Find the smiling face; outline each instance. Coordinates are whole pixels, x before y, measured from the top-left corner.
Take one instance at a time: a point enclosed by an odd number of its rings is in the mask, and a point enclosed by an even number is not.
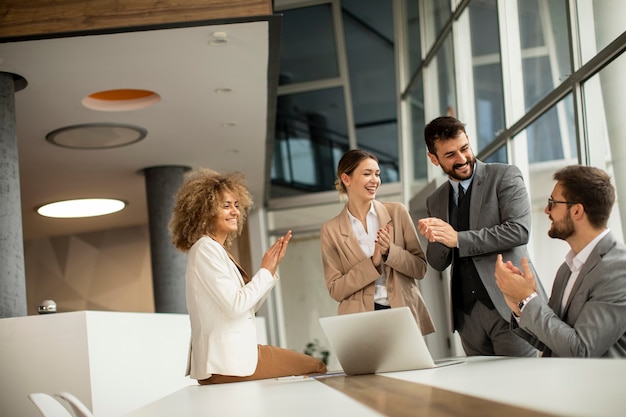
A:
[[[436,154],[428,153],[429,158],[434,165],[440,166],[445,173],[453,180],[462,181],[471,178],[474,168],[475,158],[467,136],[462,130],[455,138],[442,140],[441,138],[434,143]]]
[[[213,238],[221,243],[224,243],[229,233],[236,233],[238,230],[238,221],[240,213],[238,202],[233,194],[226,190],[222,195],[222,203],[214,219],[215,225]]]
[[[380,185],[380,169],[378,163],[370,157],[362,160],[350,175],[343,173],[341,178],[346,188],[349,200],[356,202],[366,202],[375,199],[377,190]]]
[[[563,187],[558,182],[555,186],[551,195],[552,199],[559,203],[553,203],[551,210],[547,205],[545,211],[552,223],[548,232],[548,235],[552,238],[566,240],[572,236],[575,232],[575,226],[571,214],[571,205],[566,203],[560,203],[567,200],[563,194]]]

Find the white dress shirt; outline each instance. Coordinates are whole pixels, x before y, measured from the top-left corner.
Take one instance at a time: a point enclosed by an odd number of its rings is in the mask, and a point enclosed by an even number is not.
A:
[[[366,256],[370,257],[374,254],[375,242],[377,238],[377,234],[380,227],[378,216],[372,204],[370,204],[370,208],[366,216],[367,231],[365,230],[361,221],[351,214],[349,210],[347,211],[351,222],[352,228],[361,248]],[[384,261],[381,265],[382,274],[375,282],[375,289],[374,302],[378,304],[389,306],[389,304],[385,283],[385,274]]]

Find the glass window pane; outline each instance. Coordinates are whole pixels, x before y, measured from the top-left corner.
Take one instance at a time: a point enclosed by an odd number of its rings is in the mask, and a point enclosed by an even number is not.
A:
[[[522,51],[525,108],[528,110],[571,74],[568,34],[566,0],[553,1],[525,0],[518,2],[519,14],[520,40]]]
[[[561,167],[572,164],[576,164],[578,160],[576,156],[573,119],[566,115],[572,111],[572,96],[567,96],[516,136],[513,140],[527,140],[530,179],[528,188],[531,201],[532,217],[532,223],[530,237],[531,241],[528,246],[531,251],[531,257],[543,285],[547,289],[551,288],[556,270],[563,261],[569,247],[559,240],[551,239],[546,235],[550,225],[550,221],[544,210],[555,183],[552,178],[553,173]]]
[[[471,44],[473,67],[473,79],[476,121],[477,125],[477,152],[479,152],[492,142],[498,132],[504,129],[504,115],[502,79],[500,60],[500,50],[496,0],[487,0],[471,3],[469,9],[471,36]]]
[[[406,0],[405,7],[407,15],[406,18],[408,43],[408,57],[409,73],[412,74],[418,69],[422,62],[421,39],[418,1]]]
[[[623,0],[578,0],[577,5],[579,22],[582,60],[584,64],[624,32],[626,28],[626,11]]]
[[[317,6],[284,11],[281,50],[280,85],[338,77],[339,76],[336,47],[332,19],[332,13],[330,3]]]
[[[573,164],[577,159],[577,149],[575,133],[574,115],[573,102],[571,93],[560,102],[546,112],[526,129],[525,132],[527,139],[528,156],[529,164],[557,160],[566,160]]]
[[[413,165],[413,175],[415,180],[427,179],[428,173],[428,166],[429,162],[424,138],[425,116],[424,105],[424,96],[423,79],[420,77],[417,81],[416,87],[411,91],[410,100],[411,128],[412,133]]]
[[[626,197],[626,142],[623,135],[626,130],[626,118],[624,118],[624,108],[626,108],[626,77],[626,54],[622,54],[601,71],[583,84],[583,95],[586,123],[586,138],[590,164],[606,170],[613,179],[617,194],[617,199],[612,216],[609,221],[609,225],[616,236],[620,236],[624,239],[623,229],[626,224],[626,204],[622,203]]]
[[[304,93],[278,96],[277,107],[274,150],[271,174],[272,185],[270,193],[271,197],[282,197],[310,192],[330,190],[334,189],[334,177],[338,160],[336,154],[340,155],[349,148],[346,122],[345,105],[342,88],[332,88]]]
[[[454,66],[453,47],[452,36],[448,36],[444,42],[436,56],[434,65],[432,74],[436,77],[436,84],[438,88],[439,108],[439,115],[445,115],[458,116],[456,97]]]
[[[369,151],[378,156],[381,169],[381,178],[384,182],[399,181],[397,165],[398,151],[397,114],[395,74],[394,40],[392,4],[391,0],[380,0],[376,2],[364,2],[360,0],[343,0],[342,5],[342,13],[348,62],[353,113],[358,147]]]
[[[423,0],[424,7],[425,33],[426,46],[429,50],[441,32],[451,15],[451,9],[450,0]]]

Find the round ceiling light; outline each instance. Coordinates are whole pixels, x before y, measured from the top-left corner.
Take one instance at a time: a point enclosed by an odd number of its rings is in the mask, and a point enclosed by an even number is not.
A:
[[[43,205],[37,208],[37,213],[45,217],[60,218],[77,218],[101,216],[114,213],[120,211],[126,207],[126,203],[121,200],[101,198],[92,198],[90,199],[84,199],[70,200],[55,202]]]
[[[134,89],[118,89],[114,90],[109,90],[93,93],[83,99],[82,103],[84,106],[93,110],[106,111],[129,111],[141,109],[149,107],[159,102],[161,98],[157,93],[148,90]]]
[[[140,127],[129,125],[109,123],[93,123],[89,124],[85,124],[69,126],[54,130],[46,135],[46,140],[51,143],[62,147],[78,149],[103,149],[119,147],[135,143],[143,139],[147,135],[147,131]]]

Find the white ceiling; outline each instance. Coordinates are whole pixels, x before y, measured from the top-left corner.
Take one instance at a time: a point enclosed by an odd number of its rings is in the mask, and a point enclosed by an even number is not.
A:
[[[220,171],[243,171],[258,205],[262,203],[265,178],[268,104],[268,21],[252,22],[71,37],[6,43],[0,44],[0,71],[18,74],[26,79],[28,86],[15,95],[24,239],[73,234],[147,223],[145,180],[140,171],[148,166],[181,165],[193,168],[206,167]],[[47,133],[66,126],[97,122],[130,124],[145,128],[148,133],[143,141],[127,146],[105,150],[82,150],[57,147],[44,140]],[[128,207],[120,213],[87,219],[54,219],[39,217],[34,209],[41,204],[61,199],[111,197],[128,201]],[[125,112],[106,112],[91,110],[81,104],[82,99],[94,92],[125,88],[152,90],[161,96],[161,101],[150,108]],[[226,31],[228,43],[220,46],[209,46],[215,31]],[[231,88],[231,93],[215,93],[218,88]],[[235,127],[222,127],[226,123],[236,123]]]

